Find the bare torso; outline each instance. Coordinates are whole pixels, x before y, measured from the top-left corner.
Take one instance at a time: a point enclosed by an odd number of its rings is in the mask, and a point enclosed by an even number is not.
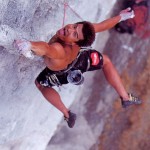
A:
[[[78,53],[80,49],[80,47],[76,45],[72,45],[71,47],[71,45],[63,44],[64,51],[65,55],[66,56],[60,59],[53,59],[46,56],[44,56],[44,61],[46,65],[50,70],[57,71],[61,70],[66,69],[69,64],[76,58]],[[48,44],[51,44],[55,42],[58,42],[57,38],[54,36],[49,42]]]

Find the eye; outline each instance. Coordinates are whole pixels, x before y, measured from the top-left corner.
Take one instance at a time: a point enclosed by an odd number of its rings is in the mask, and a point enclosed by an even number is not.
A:
[[[75,38],[78,38],[78,34],[76,30],[78,26],[78,24],[74,24],[73,28],[75,29],[74,33],[73,34]]]
[[[74,32],[74,37],[77,38],[77,34],[78,33]]]

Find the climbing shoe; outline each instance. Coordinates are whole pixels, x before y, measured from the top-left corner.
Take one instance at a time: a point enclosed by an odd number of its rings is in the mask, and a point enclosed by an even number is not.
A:
[[[126,101],[125,99],[124,101],[122,97],[120,97],[121,99],[123,109],[124,108],[125,108],[131,105],[135,105],[133,104],[138,105],[142,103],[142,101],[137,97],[136,97],[129,93],[128,96],[129,94],[129,100]]]
[[[73,128],[74,124],[75,126],[75,121],[77,117],[76,118],[76,114],[75,114],[70,111],[68,112],[69,114],[69,118],[65,117],[63,118],[65,119],[67,123],[70,128]]]

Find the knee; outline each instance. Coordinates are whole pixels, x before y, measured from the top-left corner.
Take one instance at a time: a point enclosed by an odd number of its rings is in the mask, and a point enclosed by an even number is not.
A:
[[[103,65],[110,64],[111,62],[110,58],[106,55],[103,55]]]

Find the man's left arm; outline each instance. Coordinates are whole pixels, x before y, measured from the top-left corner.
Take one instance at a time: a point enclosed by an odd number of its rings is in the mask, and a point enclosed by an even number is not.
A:
[[[104,22],[97,23],[93,23],[94,29],[95,29],[95,33],[104,31],[109,29],[113,27],[118,23],[122,21],[125,21],[126,20],[134,17],[134,14],[133,9],[131,12],[131,8],[127,8],[127,9],[121,11],[119,15],[109,19],[102,21]]]

